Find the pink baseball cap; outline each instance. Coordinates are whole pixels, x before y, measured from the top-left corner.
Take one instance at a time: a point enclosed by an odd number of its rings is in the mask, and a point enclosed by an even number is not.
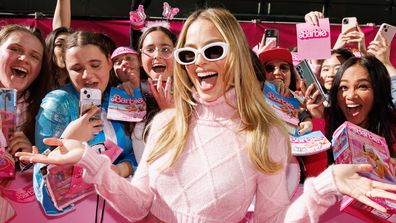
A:
[[[117,48],[113,51],[113,52],[111,56],[111,60],[112,59],[120,55],[127,54],[138,54],[135,50],[128,47],[121,46]]]

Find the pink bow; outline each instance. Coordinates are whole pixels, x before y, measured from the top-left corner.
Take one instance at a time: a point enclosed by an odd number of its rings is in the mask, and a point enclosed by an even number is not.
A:
[[[166,2],[164,2],[163,5],[163,11],[162,15],[169,20],[172,20],[176,14],[180,11],[179,8],[173,8]]]
[[[137,10],[135,11],[130,11],[129,16],[130,14],[130,22],[131,26],[134,30],[138,30],[144,27],[144,23],[145,23],[146,16],[143,5],[139,5]]]

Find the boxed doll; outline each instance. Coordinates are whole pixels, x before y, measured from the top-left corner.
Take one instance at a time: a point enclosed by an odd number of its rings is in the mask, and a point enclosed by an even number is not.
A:
[[[360,174],[374,180],[386,183],[396,184],[395,171],[395,167],[391,160],[387,144],[384,138],[372,133],[367,130],[349,122],[345,122],[333,133],[332,144],[335,162],[338,164],[371,164],[374,168],[369,172]],[[344,195],[341,202],[341,210],[360,218],[370,222],[396,222],[396,201],[388,199],[378,198],[370,198],[374,201],[385,207],[387,209],[387,213],[383,213],[372,208],[354,199]]]
[[[15,177],[15,161],[13,157],[7,152],[6,152],[4,148],[0,148],[0,179],[5,178],[11,178]]]
[[[85,183],[82,178],[83,172],[83,168],[78,166],[65,166],[49,165],[42,168],[41,170],[47,184],[46,184],[49,194],[56,209],[60,211],[66,210],[75,202],[82,199],[87,196],[94,192],[94,186],[91,184]],[[122,153],[122,149],[115,144],[111,140],[107,140],[103,143],[92,145],[90,149],[94,149],[98,153],[108,156],[112,162]]]
[[[146,104],[143,98],[141,93],[140,88],[134,88],[134,96],[129,95],[123,90],[116,88],[111,88],[107,117],[110,120],[114,120],[132,122],[139,122],[143,120],[146,114]]]
[[[264,85],[264,97],[267,104],[273,109],[280,119],[281,119],[286,123],[286,127],[291,135],[294,135],[298,130],[298,125],[299,121],[298,117],[299,107],[299,101],[292,97],[285,97],[279,94],[275,87],[276,86],[269,82],[267,80]]]

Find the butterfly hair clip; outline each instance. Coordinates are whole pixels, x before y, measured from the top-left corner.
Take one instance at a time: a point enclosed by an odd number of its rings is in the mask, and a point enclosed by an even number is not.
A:
[[[162,12],[163,17],[164,17],[168,20],[172,20],[176,14],[180,11],[179,8],[173,8],[166,2],[164,2],[163,5],[163,14]]]
[[[137,10],[135,11],[130,11],[129,14],[130,18],[130,22],[132,29],[137,30],[139,30],[144,27],[145,22],[146,18],[146,16],[143,5],[139,5]]]

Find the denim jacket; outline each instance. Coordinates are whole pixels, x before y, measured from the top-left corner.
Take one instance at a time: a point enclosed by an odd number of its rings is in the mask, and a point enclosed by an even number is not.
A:
[[[78,113],[79,107],[79,92],[74,88],[72,84],[68,84],[61,88],[50,92],[49,92],[42,101],[38,115],[36,117],[35,144],[38,148],[39,152],[43,152],[47,147],[43,142],[43,138],[54,137],[60,137],[63,132],[69,123],[79,117]],[[105,92],[103,101],[102,102],[102,113],[101,117],[104,126],[102,131],[87,143],[91,145],[103,142],[107,139],[112,141],[124,150],[114,163],[116,164],[127,161],[136,169],[137,163],[132,148],[132,142],[129,134],[125,130],[124,123],[119,121],[107,120],[106,116],[107,112],[109,96],[108,92]]]

